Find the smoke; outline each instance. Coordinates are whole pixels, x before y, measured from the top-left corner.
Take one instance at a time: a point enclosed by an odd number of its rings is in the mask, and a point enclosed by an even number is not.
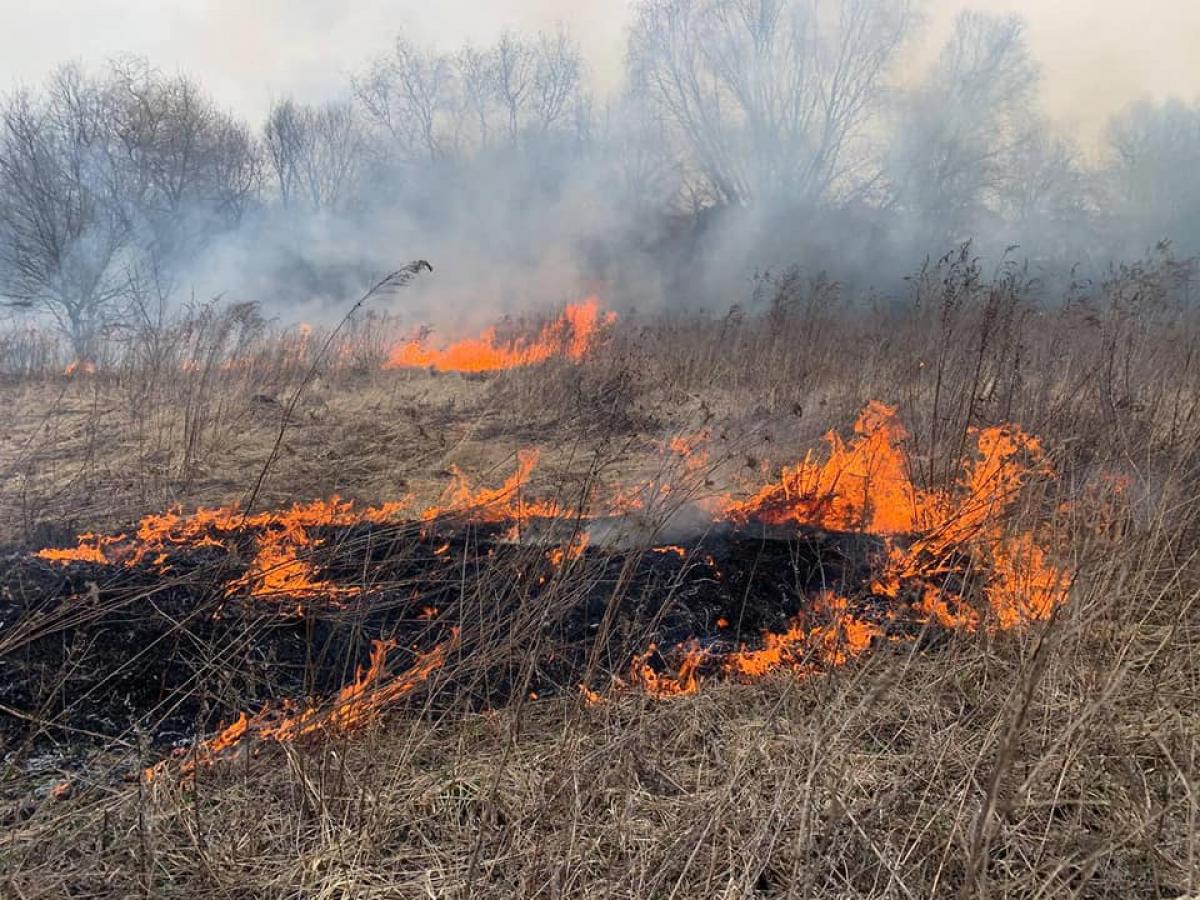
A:
[[[596,292],[613,308],[724,307],[747,299],[757,276],[795,266],[808,276],[827,275],[854,291],[894,292],[920,263],[969,240],[989,264],[1018,259],[1048,283],[1079,271],[1099,277],[1110,262],[1174,238],[1178,255],[1200,252],[1200,106],[1157,99],[1170,90],[1200,90],[1180,39],[1200,13],[1186,3],[1132,29],[1125,7],[993,0],[987,14],[963,14],[960,0],[778,0],[590,2],[572,6],[570,31],[558,28],[562,5],[535,1],[483,7],[457,0],[398,19],[391,4],[365,2],[340,11],[318,2],[243,4],[195,1],[139,14],[132,26],[94,34],[96,52],[139,51],[201,73],[211,108],[177,127],[211,131],[212,160],[196,164],[168,215],[139,212],[143,197],[103,198],[133,222],[113,262],[155,271],[173,296],[254,301],[286,321],[335,319],[369,282],[410,258],[428,258],[437,272],[394,300],[391,312],[453,333],[474,328],[501,315],[558,306]],[[157,167],[181,146],[155,131],[131,158]],[[83,16],[75,16],[54,46],[82,46]],[[31,67],[31,40],[8,57],[18,72]],[[98,8],[111,26],[130,12],[116,0]],[[242,131],[257,145],[255,161],[238,156]],[[98,230],[83,222],[74,241],[90,247]],[[259,172],[252,189],[225,182],[250,170]],[[112,140],[128,151],[128,129],[114,128]],[[129,92],[96,93],[119,107]],[[1152,102],[1130,110],[1127,102],[1148,94]]]
[[[652,258],[636,237],[637,220],[617,203],[603,163],[591,157],[564,156],[557,161],[563,170],[552,177],[527,157],[502,155],[462,166],[431,167],[422,171],[417,185],[400,173],[389,172],[370,178],[374,197],[362,206],[340,211],[295,211],[267,205],[255,211],[239,229],[222,234],[180,273],[179,281],[198,296],[224,295],[231,300],[255,301],[286,320],[334,320],[367,283],[409,258],[428,258],[435,266],[434,275],[420,279],[391,301],[388,310],[410,323],[429,323],[456,336],[488,324],[499,316],[555,308],[597,292],[611,305],[654,306],[663,298]]]
[[[1172,96],[1200,99],[1200,72],[1188,47],[1192,36],[1200,32],[1200,5],[1183,0],[1167,0],[1153,4],[1152,9],[1104,0],[1056,0],[1052,3],[1035,0],[929,0],[928,30],[913,55],[914,70],[933,57],[952,30],[956,16],[967,10],[1018,15],[1026,22],[1029,48],[1043,71],[1040,104],[1059,133],[1075,135],[1084,151],[1097,156],[1103,152],[1104,132],[1110,118],[1141,100],[1160,102]]]
[[[148,4],[133,0],[99,0],[85,4],[63,0],[48,0],[31,8],[11,0],[2,0],[0,8],[22,28],[0,30],[0,84],[37,84],[58,62],[77,61],[95,68],[124,53],[146,58],[167,72],[188,72],[202,79],[220,105],[248,121],[260,121],[275,98],[292,95],[306,102],[321,102],[342,95],[346,78],[367,58],[386,51],[393,35],[402,30],[421,43],[450,50],[466,42],[491,43],[506,29],[529,34],[569,20],[597,77],[609,87],[620,79],[627,3],[610,0],[577,0],[568,7],[550,0],[506,0],[502,3],[449,0],[433,5],[405,0],[363,0],[337,5],[319,0],[264,0],[250,4],[224,0],[176,0],[170,3]]]
[[[4,0],[0,4],[23,27],[0,31],[0,83],[38,83],[54,63],[74,59],[95,67],[122,53],[143,56],[168,72],[187,71],[202,79],[220,105],[249,121],[261,121],[273,100],[290,94],[306,102],[322,102],[342,94],[344,78],[359,67],[363,59],[385,51],[392,36],[403,29],[421,43],[451,49],[465,42],[489,44],[505,29],[528,33],[567,23],[579,41],[594,78],[604,91],[618,87],[623,77],[626,32],[635,5],[627,0],[578,0],[567,7],[552,0],[513,0],[483,4],[469,0],[447,0],[434,6],[403,0],[360,0],[352,4],[331,4],[315,0],[264,0],[254,5],[223,0],[188,0],[150,5],[131,0],[99,0],[86,4],[57,0],[31,5]],[[1188,0],[1158,0],[1151,9],[1109,0],[924,0],[925,31],[903,62],[902,81],[915,78],[936,55],[962,10],[1021,15],[1028,23],[1031,48],[1045,70],[1043,101],[1049,116],[1075,133],[1083,133],[1086,146],[1098,147],[1107,119],[1136,101],[1200,96],[1200,74],[1194,62],[1194,36],[1200,32],[1200,6]]]

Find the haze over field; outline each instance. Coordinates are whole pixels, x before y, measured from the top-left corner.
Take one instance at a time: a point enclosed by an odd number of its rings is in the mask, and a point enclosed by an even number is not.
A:
[[[57,0],[32,6],[7,0],[1,5],[6,21],[22,23],[0,34],[0,81],[37,81],[45,75],[48,61],[64,56],[98,65],[117,53],[139,53],[167,71],[180,69],[201,77],[219,103],[252,120],[263,117],[273,98],[288,93],[310,102],[339,95],[342,77],[355,69],[365,53],[385,51],[391,34],[403,26],[418,39],[452,48],[465,41],[488,43],[506,29],[537,30],[568,22],[599,82],[610,87],[620,82],[631,4],[626,0],[578,0],[568,6],[549,0],[515,0],[505,3],[450,0],[434,5],[408,0],[363,0],[349,5],[317,0],[268,0],[250,5],[223,0],[147,4],[138,0]],[[926,63],[963,9],[1019,14],[1027,20],[1030,47],[1044,69],[1044,103],[1048,112],[1097,140],[1106,118],[1136,100],[1200,96],[1200,67],[1193,48],[1200,29],[1200,5],[1186,0],[1154,0],[1144,5],[1108,0],[932,0],[927,5],[930,35],[914,54],[914,67]]]
[[[562,304],[597,292],[615,308],[723,307],[750,299],[757,276],[795,266],[806,278],[825,273],[855,293],[894,295],[914,268],[969,241],[989,265],[1015,261],[1056,290],[1073,277],[1101,278],[1112,262],[1161,251],[1183,260],[1200,248],[1200,73],[1188,40],[1200,30],[1200,7],[1182,0],[1135,9],[1121,3],[933,0],[650,0],[561,4],[384,3],[193,2],[155,5],[109,0],[9,12],[22,26],[0,35],[0,78],[9,85],[0,142],[0,290],[21,313],[48,312],[80,348],[130,305],[215,297],[254,302],[286,320],[328,320],[371,279],[403,259],[428,257],[439,271],[406,302],[404,315],[441,326]],[[18,188],[29,182],[46,186],[37,198]]]

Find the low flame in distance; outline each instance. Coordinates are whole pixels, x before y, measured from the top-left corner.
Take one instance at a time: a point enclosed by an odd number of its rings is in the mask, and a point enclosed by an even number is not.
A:
[[[419,338],[392,348],[384,368],[430,368],[440,371],[477,373],[510,369],[537,364],[558,357],[578,361],[585,356],[605,326],[615,321],[616,313],[601,312],[598,298],[592,297],[576,304],[568,305],[559,317],[545,325],[533,339],[499,342],[494,328],[489,328],[477,337],[465,339],[440,348],[432,347]]]

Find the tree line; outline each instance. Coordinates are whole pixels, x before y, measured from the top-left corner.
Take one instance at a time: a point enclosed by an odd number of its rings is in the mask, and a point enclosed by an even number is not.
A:
[[[832,245],[852,239],[871,260],[937,252],[964,240],[1020,241],[1028,254],[1063,267],[1135,253],[1170,238],[1184,256],[1200,252],[1200,104],[1178,100],[1132,107],[1112,119],[1097,163],[1037,111],[1039,73],[1018,18],[966,12],[923,79],[900,86],[894,72],[902,49],[921,27],[909,0],[639,0],[629,29],[625,84],[602,98],[593,90],[579,46],[565,28],[534,35],[505,34],[491,45],[447,52],[400,38],[349,81],[341,99],[316,105],[280,98],[261,123],[246,123],[220,108],[197,80],[164,74],[141,60],[118,59],[98,73],[64,65],[38,87],[13,89],[0,104],[0,297],[7,306],[50,314],[83,359],[105,328],[187,292],[189,271],[216,241],[257,223],[317,217],[346,227],[380,222],[384,210],[445,230],[460,224],[447,210],[477,210],[481,193],[495,200],[498,220],[524,221],[529,210],[550,208],[583,185],[607,210],[594,227],[609,232],[609,245],[653,252],[684,228],[693,234],[720,215],[773,223],[759,232],[783,254],[820,261]],[[600,237],[579,252],[595,256]]]

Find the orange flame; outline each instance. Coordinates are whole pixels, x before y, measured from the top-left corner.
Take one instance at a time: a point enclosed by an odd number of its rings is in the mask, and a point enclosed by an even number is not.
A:
[[[581,696],[588,705],[597,705],[604,702],[604,698],[598,693],[587,687],[586,684],[582,683],[578,685]]]
[[[444,515],[455,513],[469,513],[476,521],[487,522],[519,521],[534,516],[554,517],[560,512],[557,504],[524,496],[522,489],[538,461],[539,453],[535,450],[522,450],[517,453],[517,469],[499,488],[472,488],[468,477],[456,467],[451,467],[452,481],[444,492],[441,504],[425,509],[420,516],[423,520],[430,521]]]
[[[674,672],[658,672],[647,661],[658,652],[657,645],[651,644],[645,653],[635,656],[630,667],[628,683],[639,686],[650,696],[661,699],[695,694],[699,691],[701,682],[700,669],[708,655],[696,640],[692,640],[676,648],[675,653],[683,658]]]
[[[308,529],[321,526],[345,526],[366,522],[378,524],[394,521],[407,506],[407,501],[396,501],[360,509],[336,496],[280,510],[244,516],[236,505],[214,508],[200,508],[188,516],[176,509],[143,517],[132,537],[122,534],[113,536],[81,535],[75,548],[48,548],[37,551],[37,557],[62,564],[81,562],[135,566],[149,560],[162,573],[169,568],[166,551],[175,547],[212,547],[232,549],[235,539],[249,528],[257,531],[255,555],[245,574],[227,584],[226,594],[246,593],[258,597],[335,597],[352,591],[319,577],[313,564],[303,557],[321,542],[309,536]]]
[[[752,518],[772,524],[797,523],[839,530],[866,530],[883,534],[907,533],[918,529],[930,500],[912,486],[901,444],[908,437],[893,408],[872,400],[854,423],[855,440],[848,445],[833,431],[825,436],[830,446],[830,457],[824,464],[815,463],[810,452],[803,461],[783,469],[779,481],[765,486],[748,500],[730,503],[725,510],[728,517],[737,521]]]
[[[565,561],[572,561],[581,558],[590,542],[590,535],[585,531],[581,531],[563,546],[552,549],[548,554],[548,559],[553,567],[560,567]]]
[[[319,733],[328,735],[348,733],[376,722],[385,709],[429,679],[432,674],[443,666],[450,649],[457,644],[459,634],[456,628],[448,641],[417,657],[413,665],[395,676],[388,677],[386,669],[388,655],[396,646],[394,641],[373,641],[367,668],[357,667],[353,681],[342,688],[332,702],[324,706],[312,704],[294,714],[287,704],[277,708],[268,706],[252,716],[242,712],[233,722],[199,745],[181,768],[181,774],[188,775],[199,765],[211,765],[251,739],[259,743],[292,743]],[[144,771],[146,781],[152,781],[163,771],[165,764],[161,763]]]
[[[105,553],[104,547],[109,542],[108,538],[90,533],[84,533],[79,536],[77,546],[73,548],[47,548],[37,551],[36,556],[46,560],[68,564],[75,561],[103,564],[107,564],[109,560]]]
[[[894,619],[901,615],[953,629],[976,630],[985,620],[969,600],[944,584],[945,576],[954,570],[954,556],[971,560],[972,569],[981,573],[990,629],[1007,630],[1048,618],[1066,598],[1070,575],[1053,565],[1033,532],[1006,533],[1007,517],[1021,490],[1032,476],[1053,474],[1036,439],[1009,425],[975,431],[976,451],[953,490],[922,489],[913,483],[904,446],[907,436],[892,407],[872,401],[854,424],[855,438],[847,444],[834,432],[826,436],[831,449],[827,461],[817,464],[810,453],[802,462],[784,469],[778,481],[763,487],[747,500],[723,502],[724,515],[735,522],[753,520],[775,524],[796,523],[830,529],[868,531],[885,537],[886,551],[871,589],[897,603],[887,614]],[[729,654],[701,648],[694,640],[678,645],[664,657],[682,659],[674,671],[656,671],[648,662],[656,647],[634,658],[629,681],[657,698],[694,694],[702,684],[704,668],[751,680],[782,670],[804,675],[849,662],[885,636],[879,625],[855,616],[847,599],[825,591],[781,633],[764,633],[760,649],[742,648]],[[916,601],[901,602],[903,584],[919,592]]]
[[[742,649],[732,654],[723,664],[726,671],[749,678],[759,678],[776,669],[791,669],[803,674],[813,671],[817,663],[828,666],[842,665],[869,649],[875,639],[882,636],[882,630],[874,624],[857,619],[847,612],[847,600],[828,591],[821,594],[813,603],[813,613],[829,617],[829,624],[806,627],[798,617],[783,634],[765,634],[763,648],[756,650]]]
[[[509,369],[537,364],[556,357],[579,361],[586,355],[604,327],[615,321],[616,313],[601,313],[598,299],[591,297],[577,304],[568,305],[558,318],[544,326],[535,338],[502,343],[497,341],[495,328],[486,329],[480,336],[459,341],[441,349],[429,347],[419,338],[393,348],[384,368],[432,368],[439,371],[485,372]]]
[[[883,539],[883,549],[872,562],[871,591],[877,622],[855,613],[851,599],[827,591],[816,598],[779,633],[764,633],[757,649],[686,641],[662,652],[653,646],[632,658],[626,682],[657,698],[695,694],[711,674],[754,680],[777,670],[805,674],[848,663],[887,636],[879,621],[973,631],[982,628],[1006,631],[1049,618],[1065,600],[1071,576],[1052,562],[1045,541],[1051,533],[1046,519],[1018,530],[1012,512],[1030,480],[1054,476],[1037,439],[1010,425],[972,431],[974,446],[953,486],[923,488],[913,481],[906,449],[907,435],[893,407],[873,401],[859,414],[852,439],[827,434],[828,456],[822,463],[811,453],[743,501],[728,497],[714,503],[715,517],[737,524],[749,521],[871,532]],[[353,590],[326,579],[309,556],[321,540],[309,532],[314,526],[393,522],[407,507],[407,500],[362,509],[337,497],[244,517],[235,506],[200,510],[187,517],[175,510],[143,518],[133,536],[82,534],[75,548],[41,550],[37,555],[50,561],[134,565],[146,560],[164,570],[170,549],[177,545],[231,547],[245,525],[255,529],[256,551],[249,568],[227,588],[253,596],[334,599]],[[440,505],[425,509],[419,517],[426,522],[448,514],[463,514],[482,522],[511,524],[518,538],[523,520],[564,514],[556,503],[529,496],[526,487],[537,460],[537,451],[521,451],[514,472],[497,488],[475,488],[457,469]],[[262,737],[308,733],[315,711],[286,720],[233,722],[226,731],[250,730]],[[587,552],[587,530],[580,530],[577,538],[546,553],[556,567]],[[704,459],[698,438],[680,438],[665,447],[686,462]],[[364,690],[360,683],[381,667],[386,648],[377,659],[338,702],[347,703]],[[651,548],[655,553],[689,556],[684,546],[668,545]],[[332,717],[335,725],[356,714],[349,708]],[[963,571],[970,571],[971,589],[961,582]],[[448,543],[433,552],[448,559]],[[727,630],[729,622],[721,617],[717,628]]]

